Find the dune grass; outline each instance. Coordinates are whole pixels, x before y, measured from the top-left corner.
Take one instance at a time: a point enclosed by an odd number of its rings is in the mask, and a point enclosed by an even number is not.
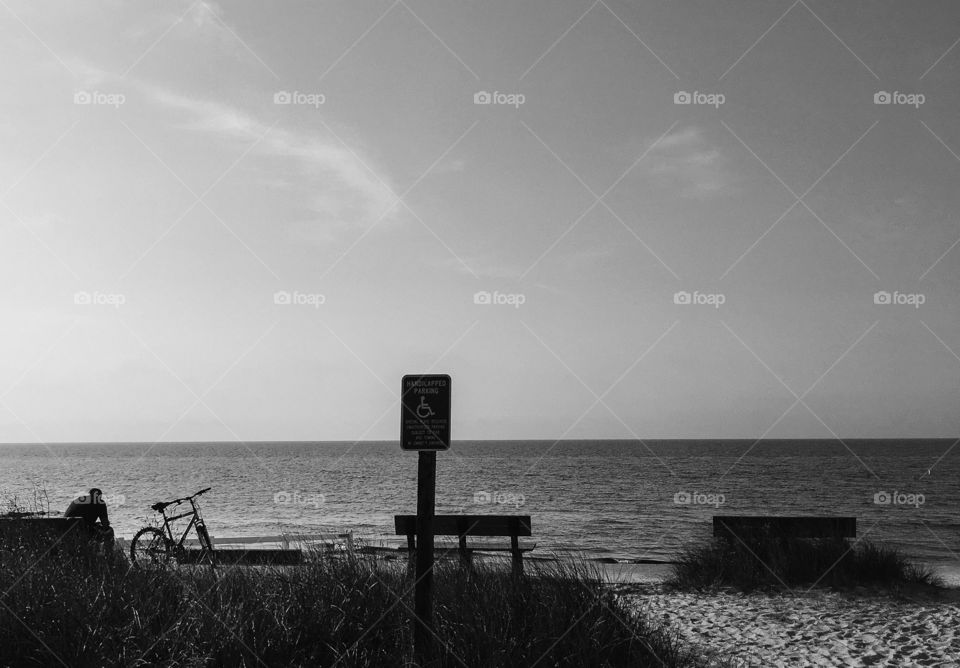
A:
[[[0,541],[0,665],[71,666],[413,666],[411,615],[413,604],[412,580],[403,564],[350,555],[312,555],[300,566],[278,568],[182,567],[150,572],[130,567],[122,553],[103,554],[79,541],[66,540],[49,551],[49,540],[2,531]],[[588,567],[573,563],[545,568],[529,564],[526,575],[515,577],[506,569],[477,564],[471,573],[453,562],[439,561],[436,573],[435,617],[442,653],[435,666],[697,666],[700,661],[673,637],[622,606]]]
[[[849,588],[860,586],[876,586],[894,588],[904,585],[942,586],[942,582],[930,568],[912,563],[897,549],[864,541],[851,544],[845,539],[803,539],[764,534],[735,538],[714,538],[707,542],[690,546],[680,555],[668,583],[682,589],[699,589],[728,586],[742,590],[791,588],[795,586]]]

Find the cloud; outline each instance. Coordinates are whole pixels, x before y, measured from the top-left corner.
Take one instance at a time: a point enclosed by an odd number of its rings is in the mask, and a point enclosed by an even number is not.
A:
[[[669,149],[679,147],[689,147],[702,141],[700,128],[690,127],[665,136],[658,141],[655,150]]]
[[[282,169],[264,175],[263,188],[275,190],[278,177],[289,182],[289,195],[285,201],[300,209],[298,219],[311,219],[334,230],[367,226],[378,219],[387,222],[401,216],[399,207],[394,207],[396,189],[386,171],[351,137],[337,129],[345,142],[317,128],[272,126],[265,119],[278,115],[270,103],[275,89],[263,90],[260,104],[233,103],[207,93],[187,71],[167,70],[168,79],[138,77],[139,59],[161,59],[163,48],[173,48],[200,64],[206,62],[205,55],[233,54],[247,58],[257,57],[229,23],[230,5],[213,0],[175,0],[137,9],[122,0],[92,0],[88,6],[64,0],[53,0],[50,4],[11,0],[14,10],[23,12],[30,25],[38,24],[74,76],[71,88],[125,93],[131,102],[138,96],[156,110],[144,109],[139,118],[172,125],[217,141],[236,142],[242,151],[257,142],[244,160],[254,164],[258,157],[274,169],[279,158]],[[58,36],[69,24],[90,26],[95,30],[78,42]],[[223,90],[230,90],[230,71],[222,73]],[[59,62],[45,65],[59,77]],[[112,49],[95,47],[106,41]]]
[[[729,181],[723,169],[723,157],[719,150],[709,145],[703,137],[700,128],[689,127],[663,137],[652,150],[647,169],[648,174],[668,180],[678,188],[681,196],[691,198],[702,198],[711,196],[729,188]]]
[[[260,141],[252,151],[294,161],[298,164],[308,184],[305,188],[309,208],[339,224],[354,224],[365,226],[377,220],[395,218],[398,208],[394,206],[394,189],[381,171],[372,169],[370,159],[362,157],[357,149],[346,146],[335,139],[329,139],[302,132],[296,132],[268,125],[243,110],[226,104],[187,96],[159,86],[139,84],[139,88],[153,101],[165,109],[184,114],[188,118],[181,128],[247,144]]]
[[[250,152],[292,161],[300,170],[299,178],[279,179],[274,173],[264,178],[264,188],[276,188],[279,183],[287,190],[300,193],[304,199],[303,206],[318,214],[317,224],[327,224],[332,228],[365,227],[376,221],[387,222],[396,218],[400,209],[396,206],[395,189],[383,170],[374,166],[374,161],[355,148],[333,137],[323,137],[309,132],[295,131],[269,125],[245,110],[224,103],[180,93],[165,87],[131,77],[121,78],[81,59],[74,58],[67,62],[77,72],[82,87],[116,86],[118,90],[135,90],[165,111],[181,115],[182,119],[176,122],[180,128],[248,146],[258,142]],[[328,237],[322,234],[312,236],[319,239]]]

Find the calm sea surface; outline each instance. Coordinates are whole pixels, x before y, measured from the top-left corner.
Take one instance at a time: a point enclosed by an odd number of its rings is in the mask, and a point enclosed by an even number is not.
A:
[[[901,547],[911,556],[949,570],[960,566],[960,450],[949,440],[768,441],[679,441],[460,441],[438,456],[437,513],[531,514],[538,554],[572,551],[593,559],[670,559],[683,544],[709,536],[714,514],[797,514],[857,516],[859,535]],[[273,535],[283,532],[354,531],[372,543],[398,544],[392,533],[392,515],[415,512],[417,454],[401,452],[396,442],[257,443],[0,445],[0,500],[16,495],[29,500],[36,485],[45,489],[52,509],[61,513],[72,498],[93,485],[103,488],[118,535],[129,537],[150,518],[149,505],[212,486],[202,505],[213,536]]]

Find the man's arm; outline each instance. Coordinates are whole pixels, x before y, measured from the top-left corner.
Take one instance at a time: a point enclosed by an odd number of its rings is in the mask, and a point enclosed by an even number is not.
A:
[[[102,503],[97,504],[97,517],[105,528],[110,526],[107,511],[107,507],[105,503],[101,502]]]

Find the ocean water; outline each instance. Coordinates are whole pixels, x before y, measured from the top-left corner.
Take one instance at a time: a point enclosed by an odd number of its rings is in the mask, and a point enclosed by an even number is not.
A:
[[[960,567],[960,451],[952,440],[801,440],[755,442],[751,440],[573,441],[459,441],[437,456],[437,513],[531,514],[536,554],[573,553],[600,560],[671,559],[684,544],[710,536],[713,514],[849,515],[857,517],[859,535],[897,546],[915,558],[950,571]],[[256,443],[233,443],[0,445],[0,500],[15,495],[28,500],[36,487],[45,489],[52,511],[62,512],[71,499],[93,485],[103,489],[117,534],[128,537],[151,519],[150,504],[212,487],[201,503],[212,536],[244,536],[353,530],[371,544],[397,545],[401,541],[393,533],[393,514],[415,513],[417,453],[401,452],[397,442]]]

